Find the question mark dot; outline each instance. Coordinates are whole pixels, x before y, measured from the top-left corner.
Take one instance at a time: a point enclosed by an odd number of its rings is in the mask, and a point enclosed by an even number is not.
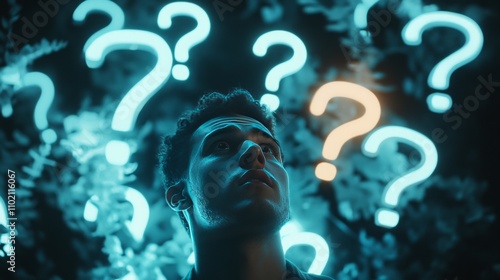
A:
[[[105,155],[108,162],[114,165],[121,166],[125,165],[128,161],[130,157],[130,148],[128,144],[124,142],[115,140],[111,140],[106,146],[105,151]]]
[[[375,214],[375,225],[380,226],[388,228],[392,228],[396,226],[398,224],[399,220],[399,214],[395,211],[387,209],[378,209]]]
[[[272,112],[276,111],[279,106],[280,102],[279,98],[276,95],[272,94],[265,94],[261,97],[260,102],[260,104],[267,106],[268,109]]]
[[[452,104],[452,100],[450,96],[447,94],[435,92],[429,95],[426,100],[429,110],[436,113],[443,113],[451,108]]]
[[[183,81],[187,80],[190,74],[190,72],[187,66],[178,64],[172,67],[172,74],[173,76],[176,80]]]
[[[97,219],[98,213],[98,209],[89,199],[85,205],[84,211],[84,215],[83,215],[85,220],[91,222],[95,222]]]
[[[322,180],[327,181],[332,181],[335,177],[337,172],[337,168],[333,165],[332,164],[323,162],[324,163],[320,163],[316,166],[315,173],[316,177]]]
[[[47,144],[53,144],[57,139],[57,135],[54,130],[50,129],[46,129],[41,133],[41,137],[43,141]]]

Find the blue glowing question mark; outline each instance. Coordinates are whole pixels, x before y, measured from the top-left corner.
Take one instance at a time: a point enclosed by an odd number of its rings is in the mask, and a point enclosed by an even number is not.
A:
[[[111,128],[117,131],[126,132],[131,131],[134,126],[138,115],[147,102],[168,80],[173,62],[171,50],[169,46],[162,37],[154,33],[148,31],[129,29],[118,30],[110,31],[102,35],[92,42],[85,53],[86,62],[89,68],[97,68],[102,65],[107,54],[116,50],[142,50],[152,52],[157,58],[157,63],[153,69],[127,92],[118,105],[113,116]],[[109,163],[116,165],[123,165],[128,162],[130,155],[130,148],[126,142],[116,140],[112,140],[106,146],[105,155]]]
[[[284,255],[292,247],[298,245],[307,245],[312,247],[315,251],[315,257],[308,270],[309,273],[320,275],[322,273],[328,262],[330,254],[328,243],[324,239],[324,238],[317,234],[312,232],[304,232],[301,225],[295,220],[290,220],[281,228],[280,233]],[[194,251],[188,257],[187,262],[192,265],[194,265],[195,261]]]
[[[41,91],[41,94],[35,107],[34,112],[34,118],[35,124],[38,130],[42,131],[40,136],[43,142],[47,144],[53,144],[57,139],[57,135],[54,130],[47,128],[48,126],[47,114],[50,107],[54,99],[54,95],[55,91],[53,82],[46,74],[39,72],[30,72],[26,73],[22,79],[23,87],[34,86],[40,87]]]
[[[399,215],[395,210],[389,209],[397,206],[401,193],[407,188],[423,181],[429,177],[434,171],[437,165],[438,157],[436,148],[432,141],[422,134],[414,130],[405,127],[397,126],[385,126],[372,131],[364,140],[362,144],[362,151],[366,156],[375,157],[382,142],[390,138],[396,139],[400,142],[407,144],[418,150],[421,154],[421,162],[411,169],[402,176],[392,180],[385,188],[382,197],[386,208],[378,209],[375,214],[375,221],[376,225],[388,228],[395,227],[399,221]]]
[[[161,9],[158,15],[157,22],[158,26],[162,29],[169,29],[172,25],[172,18],[178,16],[188,16],[194,18],[197,22],[197,27],[180,38],[174,48],[174,56],[176,61],[180,63],[188,62],[190,49],[196,45],[204,41],[209,36],[211,25],[210,20],[206,12],[200,6],[187,2],[175,2],[166,5]],[[188,79],[190,74],[189,68],[185,65],[181,64],[177,64],[173,66],[172,72],[172,76],[177,80],[183,81]]]
[[[273,30],[265,33],[258,37],[253,46],[252,50],[254,55],[261,57],[265,56],[269,47],[278,44],[286,45],[292,48],[293,54],[290,59],[275,66],[267,74],[265,82],[265,86],[268,91],[274,92],[278,91],[281,79],[297,72],[303,67],[307,59],[307,50],[304,44],[300,38],[294,34],[290,32],[282,30]],[[273,94],[266,93],[260,98],[260,103],[267,106],[270,111],[275,111],[279,106],[279,98]]]
[[[425,30],[435,27],[448,27],[456,29],[462,32],[465,36],[465,45],[441,61],[433,68],[428,78],[428,85],[433,88],[440,90],[446,90],[449,86],[450,75],[458,68],[468,63],[477,57],[481,51],[483,44],[483,36],[482,31],[478,24],[470,18],[464,15],[456,13],[444,11],[437,11],[423,14],[413,19],[405,25],[402,31],[402,37],[405,43],[409,45],[419,45],[422,41],[422,35]],[[436,113],[443,113],[450,109],[452,105],[452,98],[447,94],[438,92],[434,92],[427,97],[427,102],[429,110]]]
[[[285,254],[292,247],[298,245],[307,245],[312,247],[315,251],[315,257],[307,271],[309,273],[320,275],[323,271],[327,264],[330,256],[330,252],[328,244],[324,239],[324,238],[317,234],[312,232],[304,232],[301,225],[295,220],[290,220],[281,228],[280,232],[283,249]]]
[[[150,211],[148,202],[145,198],[140,192],[133,188],[121,186],[125,188],[124,196],[125,200],[129,201],[133,207],[133,215],[131,221],[126,221],[125,225],[136,242],[142,241],[143,237],[149,218]],[[84,219],[90,222],[96,222],[99,210],[98,209],[93,202],[99,199],[97,195],[94,195],[86,202],[84,210]]]
[[[360,34],[365,37],[369,37],[369,32],[365,30],[367,26],[367,15],[370,8],[380,0],[362,0],[361,2],[356,5],[354,12],[354,23],[357,28],[361,29]]]
[[[96,32],[90,37],[87,40],[84,45],[83,50],[85,52],[93,41],[100,36],[108,31],[122,29],[124,25],[125,17],[123,10],[117,4],[112,1],[108,0],[86,0],[79,4],[79,6],[74,10],[73,15],[73,19],[76,23],[81,24],[86,18],[89,13],[94,12],[98,12],[106,14],[111,17],[111,22],[105,27]]]

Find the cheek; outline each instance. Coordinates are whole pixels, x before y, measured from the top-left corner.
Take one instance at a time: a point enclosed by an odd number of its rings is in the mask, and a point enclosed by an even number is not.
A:
[[[284,168],[284,167],[277,165],[274,173],[276,177],[276,179],[280,185],[282,190],[286,191],[288,193],[289,180],[287,172]]]

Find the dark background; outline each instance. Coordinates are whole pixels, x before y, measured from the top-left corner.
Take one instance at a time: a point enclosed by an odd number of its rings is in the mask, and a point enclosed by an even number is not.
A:
[[[70,0],[65,4],[59,3],[59,11],[26,42],[13,49],[8,33],[23,34],[23,16],[30,21],[41,8],[35,1],[3,1],[1,9],[3,19],[12,19],[12,7],[19,7],[16,20],[3,24],[1,71],[13,66],[29,71],[43,72],[53,80],[57,94],[48,114],[49,126],[57,132],[58,139],[46,157],[56,163],[44,167],[40,176],[31,179],[36,187],[17,186],[18,233],[16,251],[17,275],[21,279],[101,279],[122,275],[117,260],[103,250],[106,236],[119,236],[124,248],[131,246],[137,259],[130,262],[137,274],[151,273],[152,262],[142,261],[148,244],[160,246],[154,256],[170,255],[176,262],[158,266],[168,279],[179,279],[185,268],[177,258],[184,260],[176,249],[189,243],[177,235],[182,233],[170,221],[174,216],[163,201],[163,190],[158,178],[155,155],[162,135],[172,132],[177,118],[184,109],[191,108],[202,93],[210,91],[227,92],[235,87],[246,88],[258,98],[266,91],[264,82],[269,69],[293,55],[287,46],[273,46],[262,59],[252,54],[251,47],[259,35],[274,29],[288,30],[299,36],[307,47],[308,61],[301,71],[282,80],[278,94],[282,102],[277,112],[281,136],[291,141],[285,148],[291,178],[303,183],[292,200],[292,207],[305,230],[319,233],[330,245],[331,257],[323,273],[339,279],[500,279],[498,207],[499,130],[498,87],[455,129],[439,114],[430,112],[424,98],[434,90],[427,85],[427,78],[433,65],[464,44],[463,34],[450,28],[436,28],[425,32],[421,46],[406,46],[400,37],[401,29],[419,9],[435,9],[461,13],[474,19],[483,31],[484,43],[480,56],[453,72],[448,90],[455,104],[462,104],[479,86],[478,76],[500,81],[498,48],[499,4],[495,1],[400,1],[400,12],[394,14],[367,45],[360,44],[359,30],[354,26],[352,18],[355,1],[242,1],[219,17],[213,1],[196,1],[207,13],[212,24],[209,38],[191,49],[188,64],[192,73],[188,81],[178,81],[170,77],[166,85],[151,98],[139,115],[133,132],[119,135],[108,127],[117,103],[128,89],[150,70],[157,60],[151,53],[140,51],[117,51],[108,55],[102,67],[93,70],[86,66],[82,49],[88,37],[109,22],[109,17],[98,13],[90,14],[81,26],[72,22],[72,13],[82,1]],[[400,206],[401,224],[390,230],[373,225],[373,214],[385,186],[390,178],[379,178],[386,171],[397,177],[396,169],[413,166],[418,160],[410,147],[400,144],[397,151],[386,154],[387,170],[382,162],[367,158],[360,153],[360,144],[365,136],[355,137],[344,146],[339,157],[340,176],[331,182],[322,182],[312,174],[314,166],[325,159],[320,154],[327,133],[362,112],[358,105],[346,100],[333,105],[323,117],[314,117],[307,110],[315,89],[332,80],[343,80],[363,85],[374,92],[382,105],[382,116],[378,125],[401,125],[418,131],[430,138],[433,128],[441,127],[449,138],[443,143],[435,143],[439,156],[438,166],[429,179],[414,187]],[[95,149],[112,137],[125,137],[138,145],[130,161],[138,164],[132,186],[140,190],[150,203],[151,215],[142,245],[130,245],[123,227],[123,216],[90,224],[81,218],[84,203],[96,192],[106,190],[99,173],[114,179],[116,168],[97,172],[99,167],[108,168],[103,158],[82,162],[60,141],[78,133],[65,130],[64,118],[76,114],[85,125],[84,111],[99,114],[99,125],[93,131],[100,142],[95,145],[81,144],[84,151]],[[31,166],[33,161],[28,152],[41,146],[39,132],[33,123],[32,113],[39,96],[36,89],[16,89],[3,82],[1,102],[10,98],[15,113],[9,118],[1,117],[2,170],[13,169],[21,177],[26,177],[22,166]],[[173,50],[180,37],[195,27],[195,21],[187,17],[175,17],[171,28],[163,31],[155,25],[160,8],[173,1],[115,1],[125,12],[125,28],[147,30],[162,36]],[[311,259],[311,248],[290,250],[289,257],[306,271]],[[388,1],[380,1],[370,9],[376,14],[387,9]],[[37,49],[45,53],[32,60],[21,60]],[[130,210],[123,202],[108,213],[121,209]],[[341,207],[347,201],[353,214]],[[377,21],[370,13],[367,21]],[[51,46],[39,46],[45,40]],[[122,226],[114,229],[110,224]]]

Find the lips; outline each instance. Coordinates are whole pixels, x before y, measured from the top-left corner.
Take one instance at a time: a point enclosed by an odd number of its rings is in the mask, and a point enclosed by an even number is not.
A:
[[[271,181],[268,175],[262,170],[253,169],[246,172],[245,172],[243,176],[237,181],[240,186],[244,184],[253,180],[257,180],[266,184],[270,187],[272,186]]]

